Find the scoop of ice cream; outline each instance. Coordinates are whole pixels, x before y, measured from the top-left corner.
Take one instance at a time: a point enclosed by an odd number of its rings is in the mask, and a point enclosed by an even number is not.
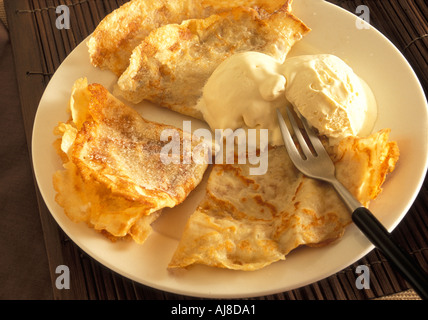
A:
[[[361,80],[345,62],[336,56],[327,54],[297,56],[287,59],[279,71],[287,78],[285,93],[287,99],[308,121],[314,127],[321,133],[331,138],[336,138],[340,139],[349,136],[355,136],[360,134],[368,127],[372,126],[374,120],[372,116],[373,112],[369,108],[368,97],[366,93],[367,89]]]
[[[364,135],[370,133],[376,117],[376,107],[369,88],[353,71],[344,61],[334,55],[326,54],[298,56],[286,59],[282,64],[268,55],[256,52],[244,52],[233,55],[220,64],[211,76],[204,87],[202,96],[197,107],[202,113],[206,121],[212,129],[233,129],[242,128],[269,129],[269,144],[282,146],[283,142],[276,115],[277,107],[285,114],[285,107],[290,104],[301,114],[322,134],[328,136],[331,141],[336,141],[348,136]]]
[[[254,52],[243,52],[231,56],[218,66],[204,86],[203,95],[199,102],[197,107],[202,113],[205,120],[212,129],[235,129],[240,128],[269,129],[269,143],[275,145],[283,144],[281,134],[277,124],[276,108],[284,109],[287,103],[284,92],[286,80],[284,76],[279,73],[280,62],[265,54]]]

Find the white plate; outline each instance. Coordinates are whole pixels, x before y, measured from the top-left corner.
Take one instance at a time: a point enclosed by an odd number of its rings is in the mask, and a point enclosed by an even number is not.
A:
[[[181,206],[168,210],[154,225],[155,231],[143,245],[127,242],[111,242],[84,225],[71,222],[54,200],[55,192],[52,185],[52,177],[55,171],[61,168],[61,163],[52,146],[54,138],[52,131],[57,122],[67,120],[66,108],[74,80],[86,76],[89,82],[99,82],[111,90],[116,79],[109,71],[100,71],[90,65],[86,45],[82,42],[64,61],[51,80],[41,100],[35,120],[32,145],[34,170],[41,193],[53,217],[70,238],[84,251],[104,265],[122,275],[147,286],[184,295],[217,298],[232,298],[262,296],[294,289],[325,278],[349,266],[367,254],[373,247],[353,224],[348,227],[342,239],[336,243],[323,248],[300,248],[292,252],[287,259],[255,272],[246,272],[226,270],[197,266],[176,274],[170,274],[166,267],[175,249],[187,218],[192,212],[203,195],[204,181]],[[371,210],[390,231],[396,227],[411,206],[423,182],[427,167],[427,103],[422,89],[412,69],[397,49],[383,36],[371,27],[367,29],[357,29],[356,16],[338,7],[320,0],[295,0],[294,11],[313,31],[292,49],[292,55],[318,52],[336,54],[347,62],[371,87],[376,97],[379,109],[379,116],[375,129],[392,128],[391,138],[397,141],[401,152],[399,162],[393,174],[388,177],[382,194],[371,204]],[[185,117],[155,106],[140,104],[138,109],[144,117],[181,127]],[[191,124],[195,128],[205,125],[197,120]]]

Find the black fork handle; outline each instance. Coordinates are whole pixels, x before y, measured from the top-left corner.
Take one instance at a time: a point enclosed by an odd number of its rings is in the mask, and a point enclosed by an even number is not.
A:
[[[423,300],[428,300],[428,275],[410,255],[397,244],[393,240],[390,233],[386,229],[374,215],[365,207],[360,207],[352,212],[352,220],[370,241],[386,256],[388,260],[392,262],[397,269]]]

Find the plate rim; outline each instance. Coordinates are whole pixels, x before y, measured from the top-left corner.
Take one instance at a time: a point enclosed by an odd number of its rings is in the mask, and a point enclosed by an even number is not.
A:
[[[207,292],[203,293],[199,292],[182,291],[176,288],[172,289],[164,286],[159,286],[153,285],[150,281],[145,283],[134,276],[116,268],[109,263],[98,257],[94,256],[92,252],[88,252],[80,241],[64,230],[68,230],[57,218],[49,204],[45,199],[45,191],[39,185],[37,168],[34,167],[34,171],[37,185],[49,211],[49,212],[56,222],[67,235],[80,249],[109,269],[127,278],[142,284],[161,290],[168,292],[189,296],[211,298],[241,298],[261,296],[297,289],[325,278],[344,268],[338,266],[335,272],[327,272],[323,277],[313,276],[318,280],[309,280],[302,282],[299,286],[289,289],[279,290],[277,288],[261,290],[257,292],[245,293],[238,294],[234,293],[211,294]],[[39,110],[51,84],[59,73],[57,72],[68,60],[76,50],[78,50],[80,45],[83,45],[90,36],[89,35],[77,45],[63,61],[56,71],[47,85],[39,102],[33,124],[31,146],[31,157],[34,165],[35,163],[35,141],[37,138],[35,134],[37,129],[36,126],[40,114]],[[390,45],[407,65],[408,68],[419,85],[419,88],[425,99],[425,107],[427,107],[427,100],[423,89],[417,75],[406,58],[388,38],[371,25],[372,29]],[[394,224],[387,229],[390,231],[394,230],[402,220],[415,201],[422,187],[425,178],[422,175],[415,188],[419,191],[413,194],[410,200],[398,219],[396,219]],[[373,249],[374,245],[369,245],[355,260],[347,265],[354,263],[363,257]],[[347,14],[352,15],[349,11],[329,2],[321,1],[325,4],[333,6],[337,9],[339,9]],[[425,162],[423,170],[425,176],[427,174],[428,166],[428,157],[425,155]]]

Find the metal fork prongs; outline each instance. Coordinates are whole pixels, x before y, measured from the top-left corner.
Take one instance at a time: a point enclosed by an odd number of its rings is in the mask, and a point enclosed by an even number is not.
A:
[[[297,147],[291,133],[288,128],[279,110],[277,108],[279,123],[286,148],[290,158],[294,164],[301,172],[307,176],[325,181],[331,184],[340,195],[351,212],[362,206],[354,197],[335,177],[335,166],[318,136],[310,126],[305,118],[300,115],[299,119],[303,126],[299,126],[293,112],[287,107],[286,109],[289,121],[300,148]],[[301,129],[304,129],[305,136],[302,132]]]

